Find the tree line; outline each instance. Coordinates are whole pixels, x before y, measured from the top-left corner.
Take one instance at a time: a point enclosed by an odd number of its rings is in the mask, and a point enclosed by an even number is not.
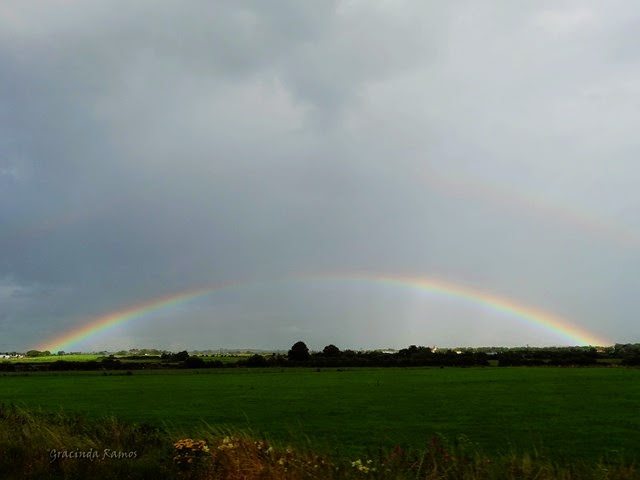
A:
[[[174,353],[155,350],[159,355],[138,352],[124,356],[107,355],[99,360],[81,361],[69,361],[62,359],[49,362],[0,362],[0,371],[32,371],[99,370],[108,371],[169,368],[231,368],[304,367],[327,368],[362,367],[416,367],[420,366],[443,367],[500,366],[640,366],[640,344],[617,344],[611,347],[544,347],[441,349],[412,345],[397,351],[372,350],[368,351],[341,350],[333,344],[327,345],[320,351],[311,352],[304,341],[298,341],[285,353],[257,354],[241,357],[235,362],[224,363],[218,359],[200,355],[191,355],[186,351]],[[30,356],[37,357],[39,352],[31,351]]]

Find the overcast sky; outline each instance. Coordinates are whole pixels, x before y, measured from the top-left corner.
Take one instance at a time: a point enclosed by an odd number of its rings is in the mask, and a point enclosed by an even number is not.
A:
[[[401,347],[409,345],[560,345],[572,342],[531,323],[461,299],[377,284],[308,279],[317,273],[424,276],[492,294],[559,317],[612,342],[640,342],[638,291],[640,232],[640,6],[635,1],[450,1],[248,1],[0,0],[0,351],[29,349],[104,314],[172,293],[234,281],[237,286],[132,320],[77,344],[77,349],[164,348],[287,348],[298,339],[317,349],[331,342],[342,348]]]

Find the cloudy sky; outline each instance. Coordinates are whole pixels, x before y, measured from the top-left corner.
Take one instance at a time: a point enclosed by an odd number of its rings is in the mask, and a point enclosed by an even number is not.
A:
[[[640,234],[640,135],[640,6],[634,1],[409,2],[393,1],[237,1],[1,0],[0,5],[0,351],[33,348],[107,314],[190,289],[235,285],[142,315],[76,342],[76,349],[165,348],[287,348],[299,338],[315,349],[333,342],[341,348],[398,347],[409,345],[566,345],[572,339],[476,300],[486,293],[556,317],[610,342],[639,342],[638,285]],[[474,299],[367,280],[395,276],[426,278],[483,294]]]

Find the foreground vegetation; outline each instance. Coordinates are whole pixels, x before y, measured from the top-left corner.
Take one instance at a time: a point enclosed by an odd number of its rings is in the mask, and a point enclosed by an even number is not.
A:
[[[309,352],[304,342],[297,342],[288,353],[190,354],[186,352],[123,352],[119,355],[35,352],[0,362],[0,390],[5,404],[0,406],[0,478],[5,479],[127,478],[208,479],[303,479],[402,478],[428,479],[640,479],[637,465],[640,460],[640,369],[631,367],[640,363],[640,345],[618,345],[604,349],[587,347],[506,349],[438,350],[413,346],[394,352],[355,352],[328,346],[321,352]]]
[[[560,461],[579,458],[592,459],[618,453],[637,461],[640,450],[640,370],[632,368],[507,368],[478,367],[474,368],[381,368],[330,369],[302,368],[167,370],[134,371],[131,376],[122,371],[80,372],[7,373],[0,376],[2,399],[25,408],[82,415],[92,419],[112,416],[126,421],[182,430],[190,434],[204,425],[222,426],[234,430],[247,430],[299,448],[311,447],[326,453],[352,457],[399,445],[405,449],[419,448],[435,433],[452,439],[464,434],[483,451],[496,456],[512,451],[528,452],[535,448],[543,455]]]
[[[419,448],[406,449],[399,446],[379,450],[368,456],[343,458],[319,454],[310,449],[301,449],[236,432],[224,431],[218,428],[202,427],[188,437],[178,431],[141,424],[126,424],[114,418],[88,420],[82,417],[34,412],[4,405],[0,409],[0,471],[3,479],[140,479],[152,478],[175,479],[327,479],[510,479],[562,479],[566,480],[613,479],[638,479],[640,475],[634,463],[616,455],[589,460],[582,459],[560,462],[534,451],[523,453],[508,452],[501,454],[487,455],[465,437],[459,436],[451,441],[436,435]]]

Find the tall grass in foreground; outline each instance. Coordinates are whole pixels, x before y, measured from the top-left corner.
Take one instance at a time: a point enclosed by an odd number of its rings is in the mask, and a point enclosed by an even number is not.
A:
[[[389,450],[376,452],[365,458],[343,458],[318,453],[308,449],[297,449],[277,444],[246,434],[205,427],[189,435],[149,426],[127,424],[110,417],[97,421],[68,415],[26,411],[12,406],[0,406],[0,476],[3,480],[20,479],[228,479],[232,480],[271,479],[533,479],[541,480],[552,479],[576,480],[591,479],[640,479],[640,473],[635,465],[621,458],[559,463],[534,452],[486,456],[464,437],[451,441],[435,435],[422,450],[405,450],[398,446]]]

